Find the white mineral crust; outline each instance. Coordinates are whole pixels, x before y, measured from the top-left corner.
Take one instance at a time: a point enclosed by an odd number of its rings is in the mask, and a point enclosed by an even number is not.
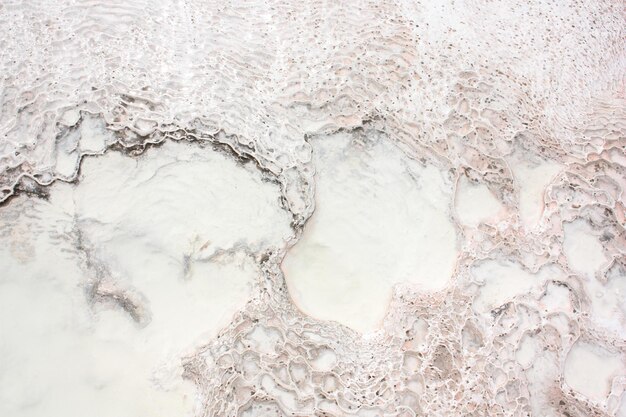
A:
[[[3,0],[0,4],[0,417],[415,417],[419,416],[626,417],[626,28],[621,1],[455,0],[421,1]]]

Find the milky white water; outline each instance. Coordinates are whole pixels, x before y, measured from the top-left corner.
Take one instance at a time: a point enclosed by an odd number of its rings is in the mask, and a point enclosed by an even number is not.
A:
[[[260,275],[255,256],[266,248],[284,245],[284,240],[291,235],[287,213],[276,205],[279,195],[277,186],[264,182],[254,167],[242,167],[218,152],[175,143],[145,153],[148,158],[137,161],[116,153],[84,161],[79,188],[60,183],[52,187],[49,202],[29,201],[20,197],[5,210],[3,229],[8,231],[6,217],[12,217],[10,233],[3,237],[1,261],[4,273],[0,285],[3,336],[2,353],[7,360],[1,381],[2,407],[8,415],[41,415],[154,416],[191,415],[196,394],[192,384],[182,379],[180,356],[208,338],[214,337],[251,298]]]
[[[425,292],[437,291],[445,288],[453,273],[457,252],[457,237],[450,213],[452,202],[452,183],[436,166],[424,166],[409,160],[397,149],[378,138],[358,138],[347,135],[334,135],[313,141],[316,172],[316,210],[305,228],[301,239],[287,254],[282,265],[288,288],[294,301],[304,312],[321,319],[334,320],[360,331],[370,331],[379,327],[386,313],[391,297],[393,284],[400,282],[411,282]]]
[[[622,3],[611,1],[332,1],[9,0],[0,3],[0,375],[0,415],[21,417],[260,416],[406,417],[425,416],[626,416],[626,222],[624,189],[626,185],[626,37]]]

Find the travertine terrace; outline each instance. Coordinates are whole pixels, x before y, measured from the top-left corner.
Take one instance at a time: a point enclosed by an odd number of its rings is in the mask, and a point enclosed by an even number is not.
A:
[[[0,10],[0,415],[20,417],[217,417],[626,416],[626,32],[624,5],[617,1],[454,0],[418,1],[4,0]]]

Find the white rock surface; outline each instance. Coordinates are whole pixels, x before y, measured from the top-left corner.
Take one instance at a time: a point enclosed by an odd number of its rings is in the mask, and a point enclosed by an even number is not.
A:
[[[0,7],[0,417],[248,416],[403,417],[428,416],[626,416],[626,98],[626,30],[621,2],[495,0],[383,1],[39,0],[5,0]]]

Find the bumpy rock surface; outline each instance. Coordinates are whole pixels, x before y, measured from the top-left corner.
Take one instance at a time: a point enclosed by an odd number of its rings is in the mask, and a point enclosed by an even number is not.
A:
[[[181,152],[170,142],[225,155],[279,189],[276,206],[287,213],[291,230],[255,246],[245,239],[217,245],[204,258],[247,256],[258,269],[250,300],[221,331],[178,358],[199,396],[196,412],[198,416],[626,416],[626,221],[624,189],[626,185],[626,32],[622,3],[611,1],[332,1],[128,1],[6,1],[0,3],[0,236],[19,247],[18,217],[23,199],[47,198],[57,182],[69,183],[79,192],[82,163],[118,152],[142,164],[160,152]],[[329,322],[303,313],[281,266],[284,256],[305,234],[316,209],[316,172],[323,168],[313,155],[339,135],[357,146],[383,142],[417,165],[436,168],[440,175],[457,250],[452,274],[436,280],[444,285],[426,291],[419,283],[389,279],[390,304],[377,330],[361,333],[339,318]],[[88,284],[90,302],[123,308],[135,322],[150,321],[140,293],[119,290],[113,280]],[[89,270],[86,236],[98,239],[94,227],[75,219],[65,238],[77,253],[83,251],[82,268]],[[369,176],[365,165],[350,174]]]

